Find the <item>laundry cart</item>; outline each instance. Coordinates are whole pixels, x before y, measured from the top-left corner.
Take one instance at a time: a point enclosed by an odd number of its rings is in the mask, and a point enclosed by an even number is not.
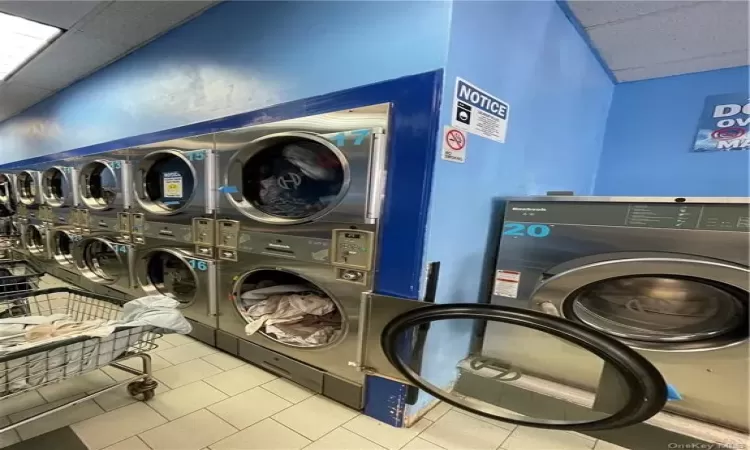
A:
[[[122,300],[68,288],[55,288],[30,292],[26,291],[0,293],[0,410],[4,401],[29,391],[81,375],[105,366],[112,366],[131,374],[133,377],[52,409],[1,428],[1,433],[126,385],[130,395],[144,401],[153,398],[157,383],[152,377],[151,358],[146,352],[157,347],[154,340],[160,336],[159,329],[149,325],[130,326],[109,322],[120,319],[123,313]],[[140,359],[142,367],[137,369],[125,364],[126,359]]]

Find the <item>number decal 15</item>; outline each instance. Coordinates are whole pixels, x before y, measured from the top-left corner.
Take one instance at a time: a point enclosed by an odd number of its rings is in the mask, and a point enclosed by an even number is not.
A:
[[[510,223],[509,223],[505,223],[502,235],[508,236],[526,236],[538,238],[546,237],[551,233],[551,228],[549,225],[541,224]]]

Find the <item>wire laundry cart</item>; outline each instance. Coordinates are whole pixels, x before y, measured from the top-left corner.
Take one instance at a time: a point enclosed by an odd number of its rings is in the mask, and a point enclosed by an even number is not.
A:
[[[107,337],[58,337],[39,345],[0,354],[0,411],[4,400],[41,387],[82,375],[105,366],[111,366],[133,375],[133,377],[93,392],[87,395],[7,426],[0,428],[0,433],[89,400],[99,395],[127,385],[128,394],[145,402],[151,399],[158,384],[152,377],[151,357],[147,352],[156,348],[155,340],[162,335],[153,326],[119,326]],[[62,314],[77,322],[96,319],[115,320],[120,319],[125,301],[75,289],[62,287],[29,292],[0,293],[0,317],[24,317]],[[0,350],[4,344],[0,335]],[[124,362],[136,359],[135,364]]]

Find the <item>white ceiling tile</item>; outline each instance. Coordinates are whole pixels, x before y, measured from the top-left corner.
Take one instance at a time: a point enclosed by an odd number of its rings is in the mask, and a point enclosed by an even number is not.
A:
[[[688,59],[748,49],[748,4],[743,1],[712,1],[671,11],[643,16],[639,18],[601,26],[588,30],[590,37],[612,71],[631,68],[646,67],[663,62]]]
[[[216,2],[212,1],[116,1],[95,16],[88,18],[78,29],[89,36],[133,47],[148,41],[191,18]]]
[[[576,17],[581,24],[586,28],[607,23],[620,21],[630,19],[660,11],[673,9],[700,3],[696,1],[675,1],[667,0],[663,1],[651,0],[627,0],[574,0],[568,2]]]
[[[100,67],[116,59],[129,50],[127,46],[89,37],[80,32],[68,32],[54,42],[37,57],[30,62],[12,77],[13,81],[17,80],[25,84],[52,90],[59,90],[84,77]]]
[[[53,93],[53,91],[25,85],[14,81],[8,81],[10,82],[0,83],[0,121],[5,119],[45,98]]]
[[[20,1],[0,1],[0,11],[19,16],[32,20],[65,29],[69,29],[77,22],[104,2],[96,1],[36,1],[22,0]]]
[[[750,64],[750,56],[746,50],[740,51],[694,59],[669,62],[641,67],[614,71],[614,74],[618,81],[625,82],[668,76],[672,75],[690,73],[734,67],[744,66]]]

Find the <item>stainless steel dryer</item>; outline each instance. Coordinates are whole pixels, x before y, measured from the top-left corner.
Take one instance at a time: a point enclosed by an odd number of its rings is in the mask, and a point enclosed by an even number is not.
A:
[[[98,231],[85,234],[75,243],[74,252],[74,258],[77,269],[80,273],[82,285],[89,285],[94,290],[105,295],[122,298],[129,298],[137,292],[133,278],[135,255],[135,248],[120,232],[106,231]],[[70,239],[75,239],[74,234]]]
[[[260,125],[215,134],[218,163],[219,196],[217,218],[237,220],[248,230],[315,237],[329,240],[332,229],[354,226],[367,231],[376,230],[385,186],[385,171],[387,156],[387,134],[390,105],[382,104]]]
[[[574,321],[618,339],[650,359],[682,399],[668,402],[667,411],[747,432],[748,420],[748,286],[750,274],[748,267],[750,221],[747,198],[605,198],[545,197],[533,199],[512,199],[507,202],[492,299],[494,305],[530,308]],[[548,345],[530,335],[525,339],[498,322],[488,324],[481,354],[499,361],[513,361],[515,370],[532,373],[558,367],[556,378],[586,388],[596,385],[601,368],[592,366],[581,354]],[[521,348],[504,345],[508,340],[526,343]]]
[[[69,221],[69,212],[79,205],[78,176],[78,171],[72,160],[61,160],[41,171],[40,177],[41,193],[44,205],[50,208],[50,214],[55,216],[49,218],[58,223],[72,225]]]
[[[31,260],[38,266],[47,270],[51,263],[52,257],[50,251],[49,232],[49,223],[43,221],[36,216],[32,217],[25,204],[19,205],[20,243],[20,252]]]
[[[136,296],[165,294],[180,302],[183,315],[191,320],[211,327],[211,334],[217,325],[216,304],[216,264],[214,260],[202,257],[195,253],[191,243],[176,243],[171,240],[163,240],[147,238],[146,244],[136,246],[135,268]]]
[[[357,359],[360,295],[372,287],[373,232],[346,229],[334,231],[329,239],[252,232],[238,229],[235,221],[217,221],[219,242],[233,242],[219,250],[220,255],[234,252],[237,262],[221,261],[219,273],[219,330],[217,334],[217,345],[228,352],[233,353],[307,387],[355,408],[362,408],[363,374],[351,363]],[[274,316],[265,326],[253,320],[253,315],[265,309],[278,315],[283,309],[285,317]],[[276,326],[274,319],[282,320],[298,313],[301,319]],[[279,294],[263,295],[264,289],[281,290]],[[256,332],[249,323],[261,326]]]
[[[50,274],[76,286],[88,289],[92,285],[83,282],[75,260],[75,249],[78,244],[83,238],[80,229],[70,225],[49,223],[48,228],[50,251],[53,263],[48,266]]]
[[[80,158],[77,161],[78,183],[78,190],[80,197],[80,204],[77,224],[85,233],[96,232],[119,232],[127,238],[130,234],[130,220],[127,212],[130,207],[130,172],[127,168],[127,160],[123,151],[114,151]]]
[[[128,158],[133,180],[131,189],[133,200],[131,211],[133,215],[133,235],[136,242],[148,244],[148,240],[152,238],[191,243],[192,239],[190,232],[194,218],[203,218],[210,222],[213,218],[215,198],[215,156],[213,150],[213,135],[206,135],[145,145],[127,150]],[[213,236],[213,228],[208,235]]]
[[[5,172],[7,173],[0,173],[0,204],[10,215],[15,214],[17,207],[17,203],[18,201],[16,193],[16,173]]]
[[[29,218],[36,218],[38,213],[39,206],[44,205],[44,198],[42,194],[41,179],[41,170],[45,168],[40,166],[22,170],[18,172],[15,178],[15,186],[16,196],[18,203],[24,205]]]

